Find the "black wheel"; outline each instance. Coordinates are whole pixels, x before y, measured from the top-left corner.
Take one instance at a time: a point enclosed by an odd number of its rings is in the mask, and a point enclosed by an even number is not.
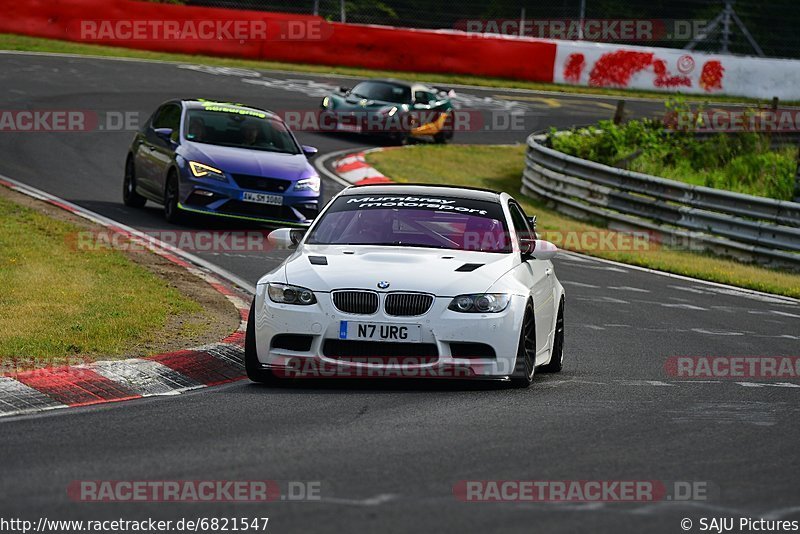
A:
[[[136,192],[135,173],[135,168],[133,160],[130,156],[126,161],[123,188],[123,201],[126,206],[140,208],[144,206],[146,202],[146,198],[140,195]]]
[[[532,383],[535,371],[536,340],[535,335],[535,318],[532,304],[528,301],[523,320],[523,324],[520,333],[520,337],[514,371],[510,378],[512,386],[518,388],[528,388]]]
[[[557,314],[551,359],[549,363],[541,367],[541,371],[548,373],[556,373],[561,371],[563,366],[563,354],[564,332],[564,300],[562,297]]]
[[[390,143],[397,146],[403,146],[407,145],[409,141],[409,137],[407,133],[395,133],[390,138]]]
[[[256,347],[255,326],[255,315],[254,311],[255,299],[254,299],[249,312],[245,338],[244,356],[246,373],[248,377],[251,381],[259,383],[272,384],[277,383],[279,380],[271,370],[262,368],[258,360]]]
[[[453,137],[453,131],[441,131],[436,134],[433,137],[434,142],[438,144],[445,144],[450,141]]]
[[[164,214],[167,221],[171,223],[181,223],[184,217],[178,205],[179,201],[179,184],[177,175],[174,171],[170,171],[167,180],[164,197]]]

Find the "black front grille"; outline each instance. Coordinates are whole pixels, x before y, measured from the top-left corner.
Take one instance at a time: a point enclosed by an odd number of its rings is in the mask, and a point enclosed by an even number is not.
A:
[[[450,342],[451,356],[455,358],[481,358],[494,359],[496,358],[496,354],[493,348],[489,345],[483,343],[469,342]]]
[[[386,297],[384,305],[385,312],[389,315],[396,316],[417,316],[425,314],[433,304],[434,298],[432,295],[420,293],[388,293]]]
[[[347,313],[369,315],[373,314],[377,312],[379,299],[377,293],[370,291],[346,290],[344,291],[336,291],[332,293],[333,302],[336,308],[341,311]]]
[[[286,191],[291,186],[291,181],[273,178],[259,176],[240,174],[232,174],[233,179],[241,188],[258,191],[282,193]]]
[[[280,349],[305,352],[310,350],[314,336],[299,334],[280,334],[273,337],[272,342],[272,349]]]
[[[326,339],[323,347],[323,353],[326,357],[362,363],[413,364],[431,363],[438,360],[438,352],[436,344],[424,343],[389,343],[385,342]]]

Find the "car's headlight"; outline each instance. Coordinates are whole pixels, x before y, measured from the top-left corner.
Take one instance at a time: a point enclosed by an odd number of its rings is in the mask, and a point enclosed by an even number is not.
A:
[[[195,177],[202,178],[211,178],[221,180],[226,180],[224,172],[218,169],[202,163],[194,161],[189,161],[189,166],[192,173]]]
[[[322,107],[325,109],[327,109],[331,107],[331,100],[329,96],[325,96],[322,101]]]
[[[297,181],[294,187],[295,191],[311,190],[309,191],[319,192],[320,188],[320,178],[317,176],[308,178]]]
[[[271,301],[278,303],[304,305],[310,305],[317,302],[314,294],[311,290],[301,287],[284,284],[268,283],[268,294]]]
[[[463,313],[495,313],[503,311],[508,305],[510,301],[510,295],[504,294],[488,293],[486,294],[476,294],[460,295],[454,298],[448,307],[450,310]]]

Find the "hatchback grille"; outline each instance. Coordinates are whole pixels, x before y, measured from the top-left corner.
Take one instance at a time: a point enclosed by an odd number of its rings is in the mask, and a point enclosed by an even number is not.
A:
[[[233,179],[241,188],[258,191],[282,193],[286,191],[291,184],[291,181],[267,177],[241,174],[232,174]]]
[[[339,310],[346,313],[369,315],[376,313],[378,309],[378,294],[374,292],[370,291],[344,290],[346,291],[336,291],[332,293],[334,306]]]
[[[387,315],[398,316],[417,316],[425,314],[433,304],[434,298],[432,295],[420,293],[390,293],[386,295],[384,308]]]

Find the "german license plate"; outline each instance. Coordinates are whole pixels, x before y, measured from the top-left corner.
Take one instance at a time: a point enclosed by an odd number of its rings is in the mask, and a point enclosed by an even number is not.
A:
[[[408,342],[417,343],[421,341],[421,325],[415,324],[364,323],[366,322],[341,321],[339,339],[356,340],[385,341],[388,342]]]
[[[243,201],[257,203],[261,204],[276,205],[282,205],[283,201],[283,197],[279,195],[273,195],[261,193],[249,192],[244,192],[242,199]]]

